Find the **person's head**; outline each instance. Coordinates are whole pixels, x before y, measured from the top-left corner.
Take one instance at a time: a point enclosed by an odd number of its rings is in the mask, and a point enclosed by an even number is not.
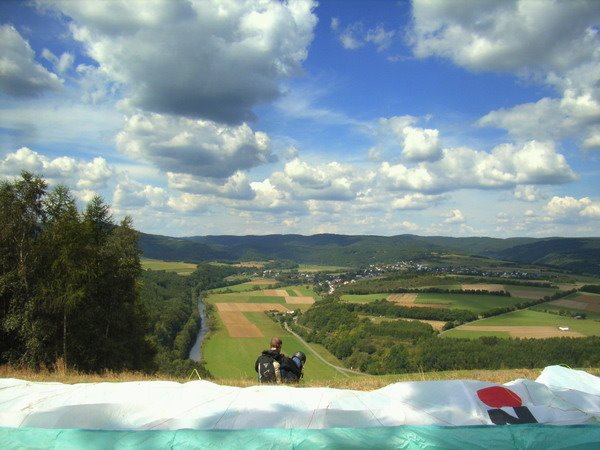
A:
[[[271,340],[270,344],[271,350],[273,350],[280,351],[282,346],[282,340],[278,337],[273,337]]]

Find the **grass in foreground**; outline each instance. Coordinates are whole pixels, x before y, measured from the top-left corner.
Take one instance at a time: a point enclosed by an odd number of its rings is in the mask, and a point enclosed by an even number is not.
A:
[[[466,380],[476,380],[502,384],[521,378],[535,380],[540,374],[543,369],[502,369],[500,370],[474,370],[416,373],[379,376],[360,376],[349,378],[343,377],[329,380],[311,381],[305,379],[300,383],[299,387],[328,387],[341,389],[366,390],[374,390],[396,382],[421,381]],[[83,374],[73,371],[59,371],[55,372],[43,371],[34,372],[30,370],[15,368],[4,364],[0,369],[0,378],[14,378],[38,382],[56,382],[68,384],[83,383],[147,381],[171,381],[183,383],[197,379],[193,376],[184,378],[165,375],[151,375],[132,372],[109,372],[102,374]],[[252,378],[217,378],[210,381],[223,385],[243,387],[256,385],[256,380]],[[594,376],[600,376],[600,368],[581,368]]]

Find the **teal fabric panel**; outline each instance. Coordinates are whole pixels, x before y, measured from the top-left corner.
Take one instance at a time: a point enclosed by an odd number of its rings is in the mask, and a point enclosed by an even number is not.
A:
[[[0,447],[4,449],[172,449],[178,450],[191,449],[361,449],[369,448],[384,449],[390,448],[401,449],[541,449],[545,450],[560,449],[600,449],[600,425],[555,426],[535,424],[522,425],[450,427],[428,426],[413,426],[358,428],[301,429],[200,430],[122,431],[26,428],[0,428]]]

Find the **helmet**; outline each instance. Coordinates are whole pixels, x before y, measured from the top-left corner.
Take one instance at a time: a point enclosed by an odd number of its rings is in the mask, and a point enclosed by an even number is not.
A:
[[[300,351],[298,351],[292,356],[298,358],[302,363],[304,365],[306,361],[306,357],[304,353]]]

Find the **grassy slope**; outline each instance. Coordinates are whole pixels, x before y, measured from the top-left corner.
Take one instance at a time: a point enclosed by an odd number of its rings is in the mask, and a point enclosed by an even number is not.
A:
[[[146,270],[163,270],[169,272],[174,272],[181,275],[188,275],[195,271],[197,267],[196,264],[181,262],[156,260],[143,258],[141,261],[142,268]]]
[[[334,379],[344,377],[332,368],[326,365],[315,357],[311,357],[312,354],[303,344],[263,313],[245,313],[246,317],[262,331],[265,337],[251,338],[231,338],[219,318],[220,328],[205,343],[203,349],[207,368],[216,378],[229,379],[255,379],[254,363],[261,352],[267,348],[271,336],[280,336],[283,341],[283,351],[287,354],[292,354],[299,350],[307,354],[307,363],[305,369],[305,381],[309,383]]]
[[[334,380],[312,381],[306,378],[301,382],[300,387],[328,387],[361,390],[370,390],[380,388],[395,382],[412,381],[469,380],[477,380],[502,384],[520,378],[534,380],[541,374],[541,369],[507,369],[503,370],[480,370],[436,372],[357,377],[348,378],[342,377]],[[83,374],[71,371],[59,371],[55,372],[41,371],[36,372],[24,369],[19,369],[8,366],[0,366],[0,377],[22,379],[37,382],[56,382],[72,384],[79,383],[150,381],[158,380],[184,383],[195,377],[176,378],[164,375],[149,375],[131,372],[95,374],[96,375]],[[227,379],[218,378],[212,381],[223,385],[240,386],[251,386],[256,384],[254,376],[249,378]],[[587,372],[600,377],[600,368],[581,368]]]
[[[226,379],[255,378],[254,364],[258,356],[267,346],[271,336],[279,336],[284,340],[283,353],[292,354],[298,351],[303,351],[307,356],[307,363],[305,371],[305,381],[310,382],[320,380],[329,380],[344,376],[312,355],[310,351],[299,341],[262,312],[245,312],[245,317],[262,331],[264,337],[254,338],[231,338],[217,313],[218,328],[205,342],[203,348],[207,368],[213,376]],[[283,297],[255,295],[240,292],[225,294],[213,294],[207,297],[206,301],[213,303],[275,303],[282,304],[291,309],[306,309],[311,305],[291,305],[286,303]],[[319,348],[319,353],[327,360],[334,364],[342,365],[325,348]],[[306,296],[316,296],[313,291],[302,286],[294,286],[293,289],[298,289]]]

